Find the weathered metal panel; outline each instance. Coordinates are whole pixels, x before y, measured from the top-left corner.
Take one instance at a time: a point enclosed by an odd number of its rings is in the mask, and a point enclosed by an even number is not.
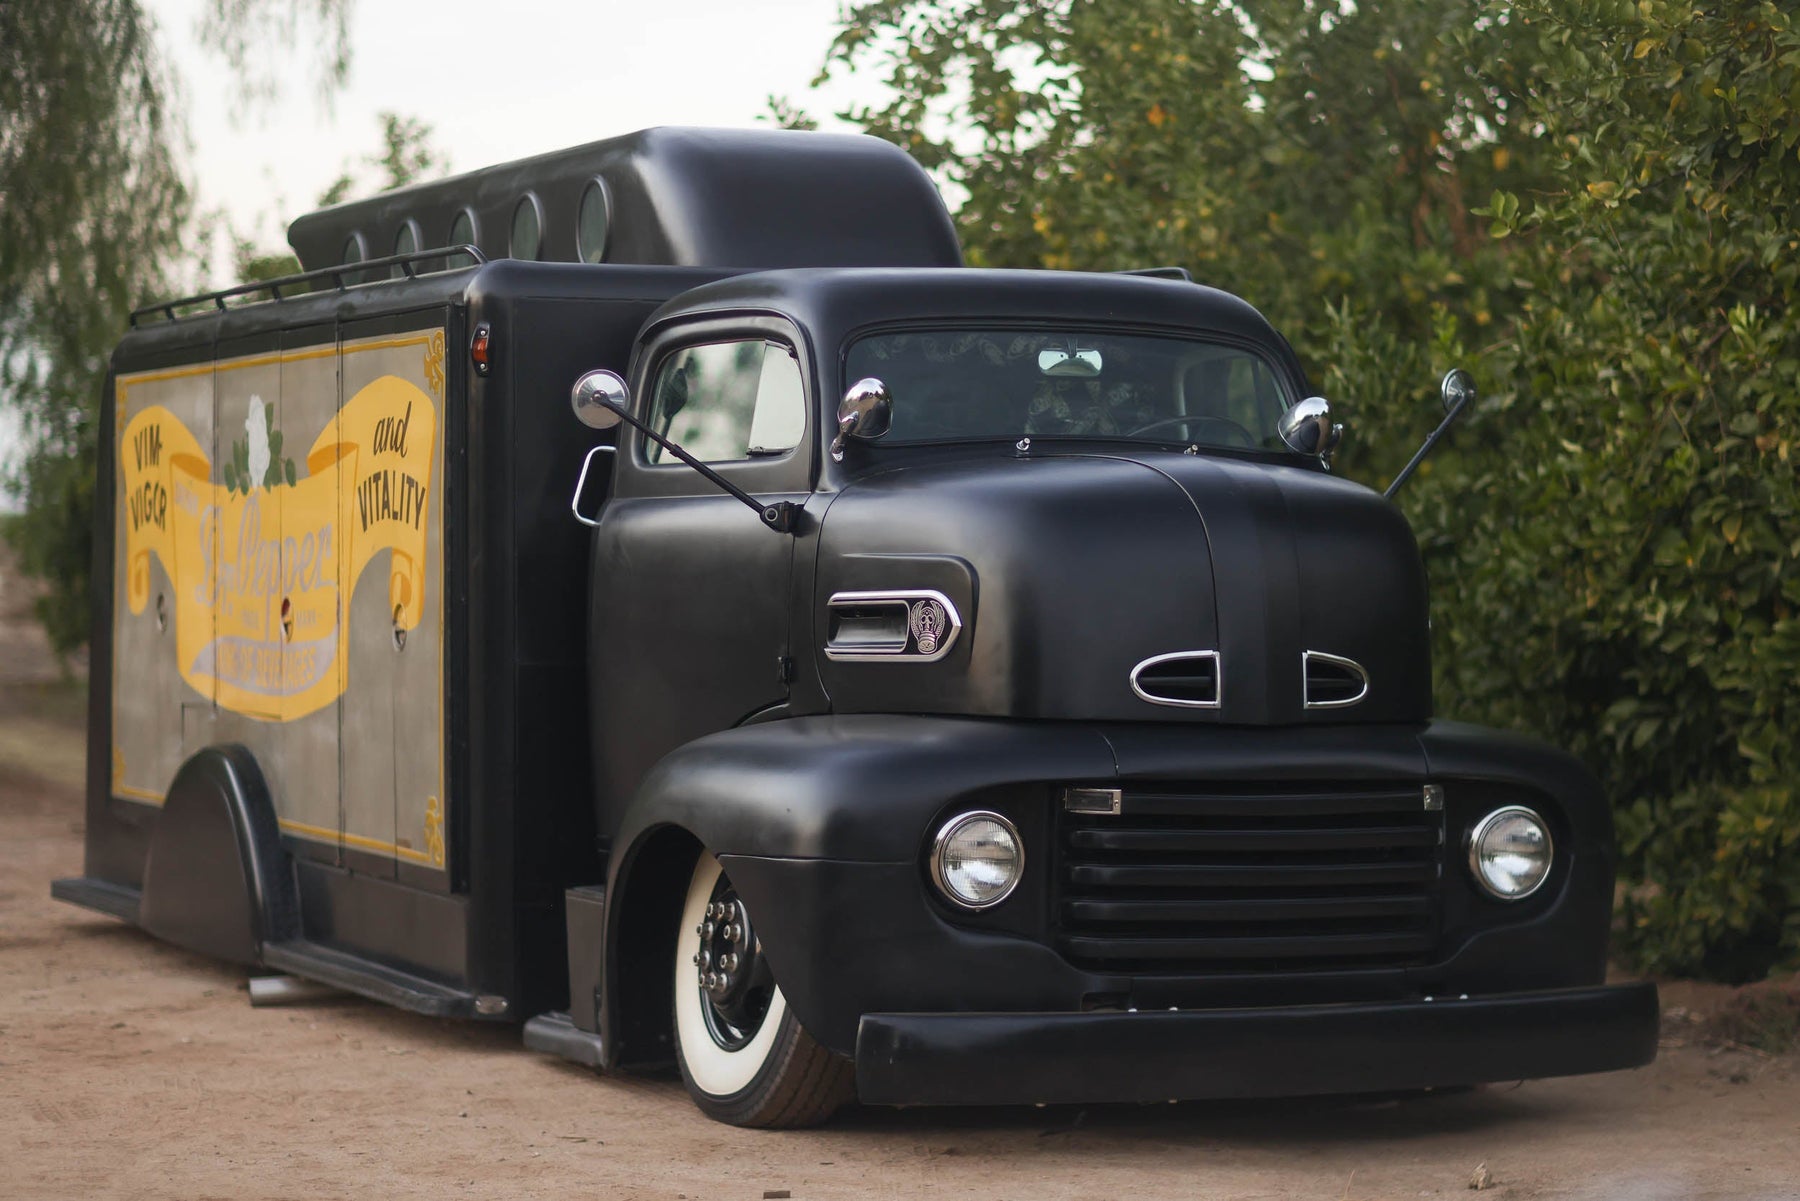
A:
[[[336,335],[330,325],[283,331],[278,412],[284,445],[279,468],[284,482],[290,461],[297,480],[328,479],[306,494],[284,486],[274,490],[282,498],[281,523],[284,558],[281,596],[289,608],[280,630],[287,646],[314,645],[335,679],[338,698],[312,713],[266,728],[267,754],[258,753],[289,834],[315,858],[341,863],[340,784],[338,766],[344,664],[326,652],[334,649],[343,576],[337,567],[341,537],[335,535],[341,475],[327,471],[316,475],[307,438],[334,425],[339,407]],[[315,598],[303,605],[297,597]]]
[[[446,866],[445,825],[442,450],[441,423],[444,344],[442,328],[345,342],[342,349],[342,385],[347,409],[372,389],[386,389],[394,397],[374,453],[342,501],[342,522],[351,542],[385,531],[391,547],[367,565],[368,579],[351,596],[347,620],[348,669],[353,682],[345,696],[343,761],[344,830],[346,845],[439,870]]]
[[[226,356],[215,363],[123,375],[118,379],[120,510],[115,548],[114,794],[159,805],[178,766],[197,747],[222,740],[247,744],[267,775],[282,829],[310,857],[339,858],[341,848],[442,870],[445,863],[442,474],[443,327],[338,343],[328,325],[284,333],[279,348]]]
[[[197,535],[209,491],[207,471],[213,452],[213,364],[209,363],[122,376],[116,381],[117,469],[122,475],[114,527],[112,728],[111,775],[113,795],[158,805],[195,737],[204,737],[211,706],[211,690],[185,687],[179,667],[181,650],[210,644],[213,616],[203,597],[211,569],[210,550]],[[187,586],[188,594],[178,593],[178,580]]]

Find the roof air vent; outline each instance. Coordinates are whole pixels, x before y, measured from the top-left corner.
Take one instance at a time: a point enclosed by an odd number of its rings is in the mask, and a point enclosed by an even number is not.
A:
[[[1361,702],[1369,692],[1368,674],[1362,666],[1351,659],[1316,651],[1304,651],[1303,658],[1304,707],[1308,709],[1328,709],[1349,707]]]
[[[1151,703],[1178,707],[1215,709],[1220,707],[1222,694],[1222,676],[1219,651],[1205,650],[1176,652],[1152,657],[1137,664],[1131,674],[1132,689],[1137,696]]]

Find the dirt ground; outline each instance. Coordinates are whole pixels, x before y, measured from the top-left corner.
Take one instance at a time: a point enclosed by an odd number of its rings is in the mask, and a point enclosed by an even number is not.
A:
[[[738,1131],[702,1119],[675,1079],[609,1079],[521,1049],[516,1030],[431,1020],[349,998],[294,1008],[251,1008],[240,971],[159,944],[125,925],[49,899],[49,880],[81,872],[82,695],[42,649],[0,562],[0,1198],[620,1197],[669,1199],[966,1196],[986,1198],[1315,1198],[1342,1201],[1466,1195],[1479,1169],[1493,1196],[1672,1201],[1689,1198],[1800,1198],[1800,1058],[1706,1045],[1693,1021],[1671,1020],[1660,1061],[1644,1070],[1422,1099],[964,1111],[852,1111],[824,1130],[794,1133]],[[1702,1013],[1720,991],[1679,985],[1664,994],[1671,1012]]]

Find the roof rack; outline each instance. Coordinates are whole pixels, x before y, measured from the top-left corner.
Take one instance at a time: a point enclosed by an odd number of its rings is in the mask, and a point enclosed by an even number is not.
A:
[[[346,277],[399,266],[410,279],[420,274],[418,264],[441,259],[445,265],[427,270],[424,274],[450,269],[449,260],[456,256],[467,258],[471,267],[485,264],[488,260],[473,244],[417,251],[325,267],[140,307],[130,314],[130,327],[137,328],[142,318],[156,314],[170,322],[202,314],[176,311],[210,304],[210,311],[225,311],[228,307],[227,300],[266,291],[274,302],[285,299],[282,290],[329,279],[338,291],[378,281],[365,278],[346,281]]]

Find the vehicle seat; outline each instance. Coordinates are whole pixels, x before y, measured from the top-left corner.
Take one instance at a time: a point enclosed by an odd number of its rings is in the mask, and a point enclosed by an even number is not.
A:
[[[1040,380],[1028,408],[1024,432],[1039,435],[1121,435],[1154,421],[1159,415],[1134,383],[1128,380],[1110,382],[1097,378],[1046,378]]]

